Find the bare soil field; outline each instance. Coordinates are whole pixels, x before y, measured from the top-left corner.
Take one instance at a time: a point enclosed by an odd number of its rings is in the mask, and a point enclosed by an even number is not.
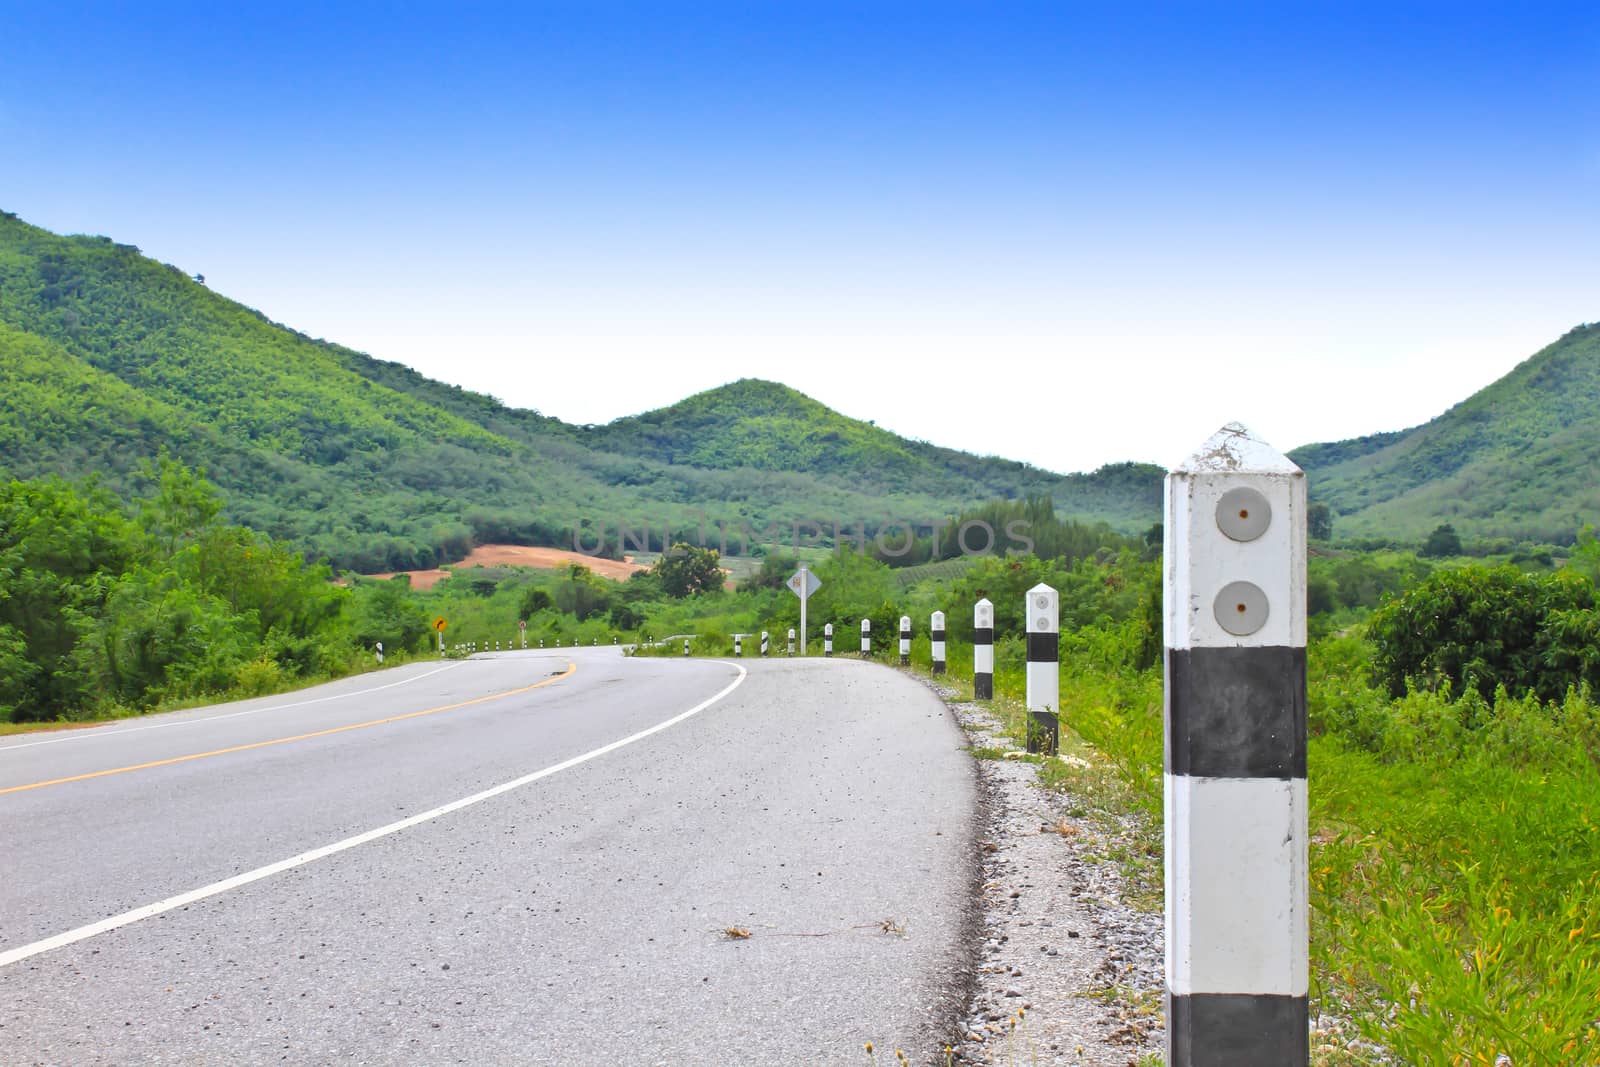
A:
[[[449,569],[438,568],[425,570],[373,574],[365,577],[385,580],[401,572],[410,575],[413,589],[429,590],[453,571],[477,566],[522,566],[543,569],[558,569],[574,562],[582,564],[599,576],[621,581],[640,571],[649,569],[629,556],[620,561],[589,556],[575,551],[543,547],[508,545],[482,545],[472,550],[463,560],[449,565]]]

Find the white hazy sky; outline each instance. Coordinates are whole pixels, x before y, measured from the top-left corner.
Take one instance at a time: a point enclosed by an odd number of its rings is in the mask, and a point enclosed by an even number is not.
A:
[[[404,9],[182,6],[86,11],[0,2],[0,208],[58,232],[103,233],[180,267],[286,325],[573,422],[608,422],[746,375],[782,381],[847,414],[913,437],[1071,472],[1126,458],[1173,463],[1225,421],[1243,421],[1279,448],[1416,425],[1466,397],[1578,323],[1600,317],[1599,7],[1584,5],[1183,6],[1156,10],[1052,4],[616,4]]]

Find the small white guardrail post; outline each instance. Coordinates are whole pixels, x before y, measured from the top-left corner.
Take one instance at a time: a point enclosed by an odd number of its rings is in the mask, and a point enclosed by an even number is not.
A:
[[[994,614],[992,602],[985,598],[976,602],[974,609],[974,700],[993,700],[994,638]]]
[[[1228,424],[1167,476],[1164,533],[1166,986],[1169,1067],[1229,1064],[1301,1067],[1309,1063],[1308,858],[1306,606],[1306,484],[1301,469],[1238,424]]]
[[[687,658],[690,654],[690,639],[685,638],[683,642],[683,655]]]
[[[930,633],[932,674],[937,675],[944,674],[946,669],[946,618],[942,611],[932,612],[930,623]]]
[[[380,641],[375,644],[376,652],[376,661],[380,666],[384,661],[384,648],[383,643]]]
[[[864,657],[870,656],[871,646],[871,641],[870,636],[871,626],[869,618],[863,618],[860,625],[861,635],[860,653]]]
[[[1059,594],[1051,586],[1041,583],[1025,593],[1025,615],[1027,636],[1026,685],[1026,705],[1028,710],[1027,751],[1057,754],[1059,746]]]
[[[734,656],[737,658],[742,658],[742,635],[736,633],[733,638]]]
[[[910,662],[911,633],[911,617],[902,615],[899,622],[899,643],[900,665],[908,666]]]
[[[795,653],[795,646],[796,632],[794,628],[789,628],[787,635],[787,655],[792,657]]]
[[[830,657],[833,655],[833,623],[826,623],[824,629],[824,657]]]
[[[768,656],[769,648],[769,635],[767,631],[762,631],[760,635],[760,655],[764,657]]]

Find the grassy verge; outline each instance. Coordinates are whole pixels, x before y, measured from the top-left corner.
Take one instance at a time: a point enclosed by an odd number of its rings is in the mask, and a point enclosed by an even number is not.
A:
[[[1354,638],[1324,641],[1312,650],[1310,780],[1313,1014],[1343,1021],[1314,1039],[1314,1062],[1324,1067],[1379,1062],[1491,1066],[1503,1055],[1514,1065],[1600,1064],[1600,710],[1582,693],[1556,705],[1424,693],[1393,702],[1368,686]],[[1062,667],[1063,747],[1061,758],[1038,759],[1042,784],[1069,792],[1081,813],[1125,829],[1128,812],[1144,813],[1142,833],[1104,858],[1122,867],[1135,906],[1161,907],[1161,678],[1159,670],[1115,668],[1065,656]],[[1025,731],[1022,672],[1001,667],[991,712],[1019,744]]]

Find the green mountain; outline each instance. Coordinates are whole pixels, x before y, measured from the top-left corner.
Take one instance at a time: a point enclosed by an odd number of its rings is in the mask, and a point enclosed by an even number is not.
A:
[[[1335,537],[1375,536],[1417,541],[1441,523],[1450,523],[1466,538],[1569,543],[1583,524],[1600,521],[1600,483],[1594,460],[1600,453],[1600,325],[1579,325],[1489,386],[1430,421],[1413,429],[1328,444],[1310,445],[1289,453],[1307,472],[1312,500],[1328,504],[1335,511]]]
[[[104,237],[61,237],[0,212],[0,473],[9,477],[96,475],[112,488],[130,493],[147,462],[164,452],[205,471],[227,494],[230,518],[357,570],[408,568],[458,558],[475,542],[570,545],[578,524],[616,544],[618,526],[653,531],[653,542],[697,533],[703,523],[760,531],[772,523],[932,520],[994,498],[1049,492],[1066,515],[1139,530],[1159,516],[1159,471],[1130,463],[1070,477],[911,441],[839,415],[781,385],[744,380],[662,410],[599,428],[577,427],[421,376],[410,369],[300,334],[206,288],[201,281]]]
[[[1159,469],[1147,464],[1115,464],[1091,474],[1058,475],[1017,461],[976,455],[901,437],[867,422],[850,419],[783,384],[744,378],[658,410],[581,430],[582,439],[597,450],[713,470],[747,470],[804,473],[841,486],[854,486],[879,496],[912,484],[931,496],[953,501],[1051,495],[1063,511],[1124,526],[1153,522],[1159,513]]]

